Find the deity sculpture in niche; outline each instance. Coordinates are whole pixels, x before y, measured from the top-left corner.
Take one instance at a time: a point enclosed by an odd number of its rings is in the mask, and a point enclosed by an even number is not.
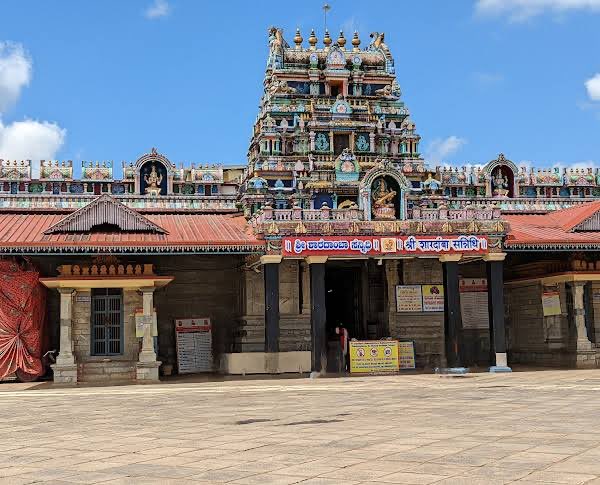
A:
[[[509,193],[509,186],[508,188],[509,181],[507,176],[503,173],[502,169],[499,165],[494,171],[491,178],[493,193],[494,196],[499,197],[507,197]]]
[[[338,157],[335,162],[335,166],[336,180],[343,182],[356,182],[359,178],[360,168],[358,163],[349,148],[344,148]]]
[[[147,195],[156,196],[160,195],[161,189],[160,185],[161,185],[163,178],[162,174],[157,173],[155,164],[153,164],[150,172],[144,175],[144,179],[146,183],[146,187],[145,192]]]
[[[389,188],[387,183],[384,178],[380,178],[375,182],[373,191],[372,192],[372,209],[373,215],[376,220],[393,220],[396,218],[395,213],[395,206],[394,202],[397,192]]]
[[[342,152],[339,157],[341,162],[340,167],[340,171],[347,173],[355,171],[355,167],[354,158],[352,154],[348,148],[344,148]]]
[[[355,146],[356,150],[363,152],[365,151],[369,151],[370,147],[370,144],[368,138],[367,140],[367,135],[363,134],[359,134],[356,139]]]
[[[315,144],[317,151],[328,151],[330,145],[329,140],[326,134],[322,133],[318,133],[316,137]]]

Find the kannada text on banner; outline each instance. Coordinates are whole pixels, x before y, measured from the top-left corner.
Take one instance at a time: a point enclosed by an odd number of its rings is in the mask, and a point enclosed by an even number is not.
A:
[[[365,237],[361,236],[351,237],[346,236],[308,237],[291,237],[283,239],[282,255],[287,256],[346,255],[362,255],[407,254],[417,255],[423,254],[473,253],[478,254],[488,253],[488,241],[486,237],[470,235],[462,235],[447,237],[408,236],[388,237]]]
[[[394,373],[399,371],[399,350],[398,341],[393,341],[350,341],[350,373],[363,374]]]

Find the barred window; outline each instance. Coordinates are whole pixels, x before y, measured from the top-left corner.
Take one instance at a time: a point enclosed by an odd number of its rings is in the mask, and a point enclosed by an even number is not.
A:
[[[91,302],[91,354],[98,356],[119,355],[123,353],[123,313],[122,290],[117,288],[105,288],[101,289],[92,289]]]

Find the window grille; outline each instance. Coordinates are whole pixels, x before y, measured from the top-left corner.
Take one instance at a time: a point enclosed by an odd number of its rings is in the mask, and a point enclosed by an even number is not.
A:
[[[91,309],[92,313],[91,318],[91,354],[99,356],[118,355],[123,354],[123,310],[122,293],[121,289],[108,288],[108,289],[92,289]]]

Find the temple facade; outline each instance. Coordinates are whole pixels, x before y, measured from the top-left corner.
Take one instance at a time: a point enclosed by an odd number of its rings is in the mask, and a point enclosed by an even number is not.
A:
[[[74,179],[72,162],[41,161],[37,178],[30,161],[0,161],[0,251],[3,257],[35,267],[47,291],[45,329],[49,348],[60,350],[53,378],[62,383],[126,380],[152,381],[183,370],[177,328],[182,320],[210,319],[210,370],[236,374],[298,372],[340,372],[338,326],[360,341],[389,338],[414,342],[417,367],[426,369],[477,366],[507,371],[515,364],[596,367],[600,362],[597,345],[600,341],[600,173],[593,169],[539,169],[518,167],[502,153],[482,166],[433,167],[419,154],[420,137],[403,100],[394,62],[383,33],[373,32],[365,43],[356,32],[348,41],[342,32],[335,41],[326,31],[320,44],[313,30],[306,43],[298,30],[289,45],[279,28],[268,32],[268,54],[263,91],[245,165],[190,164],[178,167],[154,148],[133,162],[123,162],[121,179],[113,178],[113,162],[81,162],[81,178]]]

